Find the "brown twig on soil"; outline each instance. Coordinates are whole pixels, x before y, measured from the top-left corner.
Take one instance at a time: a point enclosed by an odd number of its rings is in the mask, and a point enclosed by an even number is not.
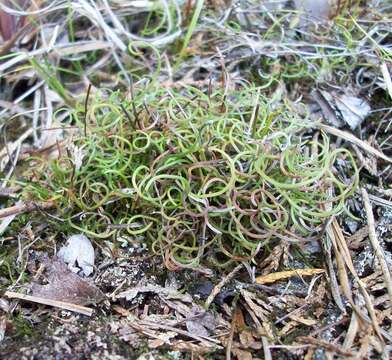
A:
[[[243,266],[243,264],[239,264],[227,275],[216,285],[208,297],[204,306],[207,310],[215,298],[219,293],[226,283],[230,281],[237,273]]]
[[[55,207],[56,203],[53,201],[49,201],[45,202],[41,201],[42,202],[25,202],[7,208],[1,209],[0,210],[0,219],[3,218],[13,215],[18,215],[23,213],[28,212],[39,210],[47,210]]]
[[[392,283],[390,271],[386,262],[382,247],[381,247],[376,234],[374,217],[372,207],[370,203],[369,196],[365,188],[362,188],[361,191],[368,222],[369,232],[369,237],[370,241],[380,265],[384,278],[385,285],[387,289],[391,305],[392,305]]]
[[[15,299],[19,299],[32,302],[51,306],[67,310],[85,315],[91,316],[94,311],[90,308],[66,302],[59,301],[40,297],[29,295],[19,293],[11,291],[7,291],[5,294],[8,298]]]

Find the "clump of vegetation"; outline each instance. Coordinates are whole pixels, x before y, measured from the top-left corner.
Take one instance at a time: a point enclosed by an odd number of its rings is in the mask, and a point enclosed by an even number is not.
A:
[[[270,239],[299,240],[318,233],[325,219],[344,210],[345,199],[353,192],[357,181],[355,164],[349,152],[344,149],[330,149],[328,138],[321,133],[320,140],[308,136],[310,125],[289,103],[282,105],[271,104],[254,88],[247,86],[225,91],[209,89],[205,92],[191,86],[177,91],[164,89],[158,83],[152,83],[143,90],[125,97],[118,92],[108,92],[94,98],[88,106],[87,114],[75,112],[72,120],[80,129],[70,145],[55,160],[32,158],[24,195],[30,199],[56,201],[60,216],[70,227],[97,238],[107,238],[122,234],[137,240],[148,242],[156,255],[163,255],[169,268],[195,267],[205,258],[219,266],[226,266],[232,262],[252,258]],[[333,169],[338,160],[342,162],[355,174],[350,181],[340,178]]]

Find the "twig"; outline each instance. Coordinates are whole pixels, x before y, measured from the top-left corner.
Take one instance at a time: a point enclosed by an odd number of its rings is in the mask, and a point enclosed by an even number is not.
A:
[[[239,310],[238,306],[236,306],[233,313],[232,318],[230,329],[230,331],[227,342],[226,347],[226,357],[225,355],[226,360],[231,360],[231,353],[234,335],[235,334],[236,326],[237,313]]]
[[[90,308],[66,302],[59,301],[40,297],[29,295],[19,293],[10,291],[7,291],[5,294],[8,298],[19,299],[36,303],[42,304],[59,308],[71,311],[85,315],[91,316],[94,311]]]
[[[353,346],[354,340],[356,336],[359,329],[359,324],[356,313],[354,311],[351,316],[351,320],[342,346],[343,348],[348,350],[349,349]]]
[[[306,344],[310,344],[314,346],[321,347],[327,350],[328,351],[333,352],[339,355],[345,356],[349,356],[350,357],[355,355],[351,352],[343,349],[335,345],[322,340],[321,340],[306,336],[301,336],[295,339],[299,341],[300,342]]]
[[[208,297],[204,306],[207,310],[215,298],[219,293],[226,283],[230,281],[243,266],[243,264],[239,264],[235,268],[216,285]]]
[[[345,306],[343,305],[343,301],[340,292],[338,283],[337,278],[334,267],[331,254],[332,246],[331,236],[333,236],[333,232],[331,228],[331,224],[328,222],[327,229],[327,234],[324,242],[322,242],[322,247],[326,261],[326,266],[328,270],[329,280],[332,297],[336,304],[343,314],[346,313]]]
[[[265,336],[262,336],[262,343],[264,355],[264,359],[267,360],[272,360],[272,355],[270,350],[270,346],[268,340],[269,339]]]
[[[319,128],[333,135],[344,139],[345,140],[354,144],[361,148],[367,152],[384,160],[391,163],[392,159],[381,152],[360,139],[356,137],[350,133],[341,130],[324,124],[318,124],[318,128]]]
[[[162,329],[168,331],[172,331],[184,336],[188,337],[209,345],[208,342],[215,344],[219,350],[222,347],[218,345],[221,343],[217,340],[211,337],[204,336],[200,336],[178,328],[146,320],[142,320],[142,321],[130,323],[130,326],[138,330],[139,326],[143,327],[146,326],[151,328],[155,328]]]
[[[384,277],[384,281],[386,286],[391,304],[392,304],[392,288],[391,275],[383,253],[383,251],[377,238],[375,227],[375,222],[373,213],[368,194],[365,188],[362,188],[361,190],[368,222],[369,232],[369,238],[372,246],[375,252],[375,254],[378,259]]]
[[[0,56],[2,56],[7,55],[7,54],[11,49],[19,38],[27,32],[30,28],[32,24],[30,23],[32,22],[28,22],[22,27],[9,39],[5,42],[4,42],[0,48]]]
[[[18,215],[23,213],[28,212],[39,210],[45,210],[49,209],[54,208],[56,204],[55,203],[54,201],[49,201],[45,202],[39,201],[41,202],[24,202],[20,204],[9,207],[8,208],[0,209],[0,218],[4,218],[13,215]]]

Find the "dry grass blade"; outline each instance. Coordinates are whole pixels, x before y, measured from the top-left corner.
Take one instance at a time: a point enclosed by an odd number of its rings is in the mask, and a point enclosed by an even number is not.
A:
[[[319,128],[333,135],[343,139],[347,141],[356,145],[361,148],[365,151],[386,161],[392,163],[392,158],[389,157],[384,154],[380,151],[371,146],[362,140],[359,139],[352,134],[324,124],[318,124],[318,128]]]
[[[208,297],[204,306],[207,310],[215,298],[219,293],[226,283],[230,281],[238,272],[243,266],[243,264],[239,264],[227,275],[216,285]]]
[[[354,342],[356,336],[359,329],[359,325],[356,313],[354,312],[353,311],[351,318],[350,324],[345,337],[343,345],[343,348],[347,350],[351,348]]]
[[[300,276],[298,277],[307,276],[311,276],[323,273],[326,271],[323,269],[296,269],[294,270],[284,271],[280,272],[272,273],[262,276],[256,278],[256,283],[259,284],[264,284],[273,283],[277,281],[286,279],[295,276]]]
[[[365,316],[359,307],[354,302],[351,289],[346,269],[346,266],[353,276],[364,298],[367,310],[369,314],[373,328],[378,337],[382,340],[381,330],[375,313],[374,306],[365,286],[359,277],[354,267],[348,247],[342,231],[335,217],[332,222],[332,232],[330,232],[331,237],[334,247],[336,257],[340,262],[339,272],[341,276],[340,280],[341,280],[345,294],[354,310],[360,317],[362,321],[368,322],[367,316]]]
[[[3,149],[0,150],[0,171],[4,171],[5,168],[8,163],[11,159],[11,155],[20,147],[22,143],[30,137],[33,133],[33,129],[29,127],[24,133],[20,135],[18,139],[13,142],[6,143]]]
[[[377,238],[375,227],[375,224],[373,212],[370,202],[368,194],[366,189],[362,188],[361,190],[368,222],[369,232],[369,238],[372,246],[375,252],[375,254],[379,262],[384,278],[384,282],[388,292],[391,306],[392,306],[392,283],[390,271],[384,255],[383,250]]]
[[[92,316],[93,310],[87,307],[66,302],[58,301],[35,296],[28,295],[17,293],[18,292],[7,291],[4,296],[14,299],[18,299],[55,307],[89,316]]]
[[[179,329],[179,328],[166,325],[153,322],[145,320],[143,321],[144,320],[129,324],[133,327],[138,325],[144,327],[148,327],[154,329],[162,329],[168,331],[172,331],[184,336],[186,336],[193,339],[201,342],[208,346],[210,346],[213,344],[219,348],[221,348],[220,343],[220,341],[210,337],[203,337],[196,335],[184,330]]]
[[[331,226],[329,223],[327,226],[327,232],[325,242],[323,242],[323,251],[325,255],[326,259],[326,264],[328,271],[330,286],[332,296],[335,303],[343,313],[346,313],[345,306],[344,306],[338,283],[337,277],[334,266],[332,258],[332,253]],[[340,264],[340,257],[337,261],[338,264]]]
[[[385,82],[386,88],[390,97],[391,97],[392,100],[392,82],[390,73],[387,65],[384,61],[381,65],[381,71]]]
[[[351,352],[343,349],[338,346],[335,345],[322,340],[321,340],[306,336],[302,336],[295,339],[298,341],[305,344],[310,344],[315,346],[319,348],[323,348],[328,351],[334,353],[344,356],[352,357],[355,355]]]

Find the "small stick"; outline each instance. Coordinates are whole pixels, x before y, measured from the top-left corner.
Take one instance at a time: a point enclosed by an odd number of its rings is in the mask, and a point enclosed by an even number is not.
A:
[[[205,344],[209,345],[208,341],[209,342],[216,344],[217,348],[220,349],[220,341],[212,337],[205,336],[194,334],[190,332],[180,329],[177,327],[167,325],[153,322],[148,320],[142,320],[137,322],[135,321],[130,323],[130,326],[138,330],[142,327],[143,328],[147,327],[169,331],[172,331],[184,336],[186,336],[190,338],[204,343]]]
[[[19,299],[32,302],[51,306],[78,313],[89,316],[91,316],[94,311],[90,308],[70,303],[45,298],[29,295],[19,293],[11,291],[6,291],[5,296],[12,299]]]
[[[266,336],[262,336],[262,343],[264,355],[264,359],[267,360],[272,360],[272,355],[271,353],[269,344],[268,339]]]
[[[392,305],[392,283],[390,271],[386,262],[382,247],[381,247],[376,234],[374,217],[368,194],[365,188],[361,189],[365,210],[366,211],[369,230],[369,238],[372,246],[380,264],[381,269],[383,273],[385,285],[387,289],[389,297],[390,302]]]
[[[362,140],[358,138],[352,134],[342,130],[334,128],[334,127],[323,124],[318,124],[317,127],[335,136],[343,139],[347,141],[356,145],[374,156],[381,158],[387,162],[392,163],[392,159]]]
[[[215,298],[219,293],[226,283],[230,281],[243,266],[243,264],[239,264],[235,268],[216,285],[208,297],[206,301],[204,306],[206,310],[207,310]]]
[[[29,212],[37,210],[45,210],[50,209],[55,207],[55,202],[53,201],[49,201],[45,202],[39,201],[41,202],[24,202],[20,204],[9,207],[8,208],[0,209],[0,219],[3,218],[13,215],[18,215],[27,212]]]
[[[231,360],[231,354],[233,342],[234,335],[236,330],[236,317],[238,312],[240,311],[238,307],[236,306],[233,313],[232,318],[229,336],[227,341],[226,350],[226,360]]]
[[[298,341],[305,344],[310,345],[317,348],[323,348],[327,351],[335,353],[335,354],[350,357],[354,356],[354,354],[350,351],[343,349],[342,348],[331,343],[326,342],[328,341],[321,340],[307,336],[300,336],[295,339]]]

